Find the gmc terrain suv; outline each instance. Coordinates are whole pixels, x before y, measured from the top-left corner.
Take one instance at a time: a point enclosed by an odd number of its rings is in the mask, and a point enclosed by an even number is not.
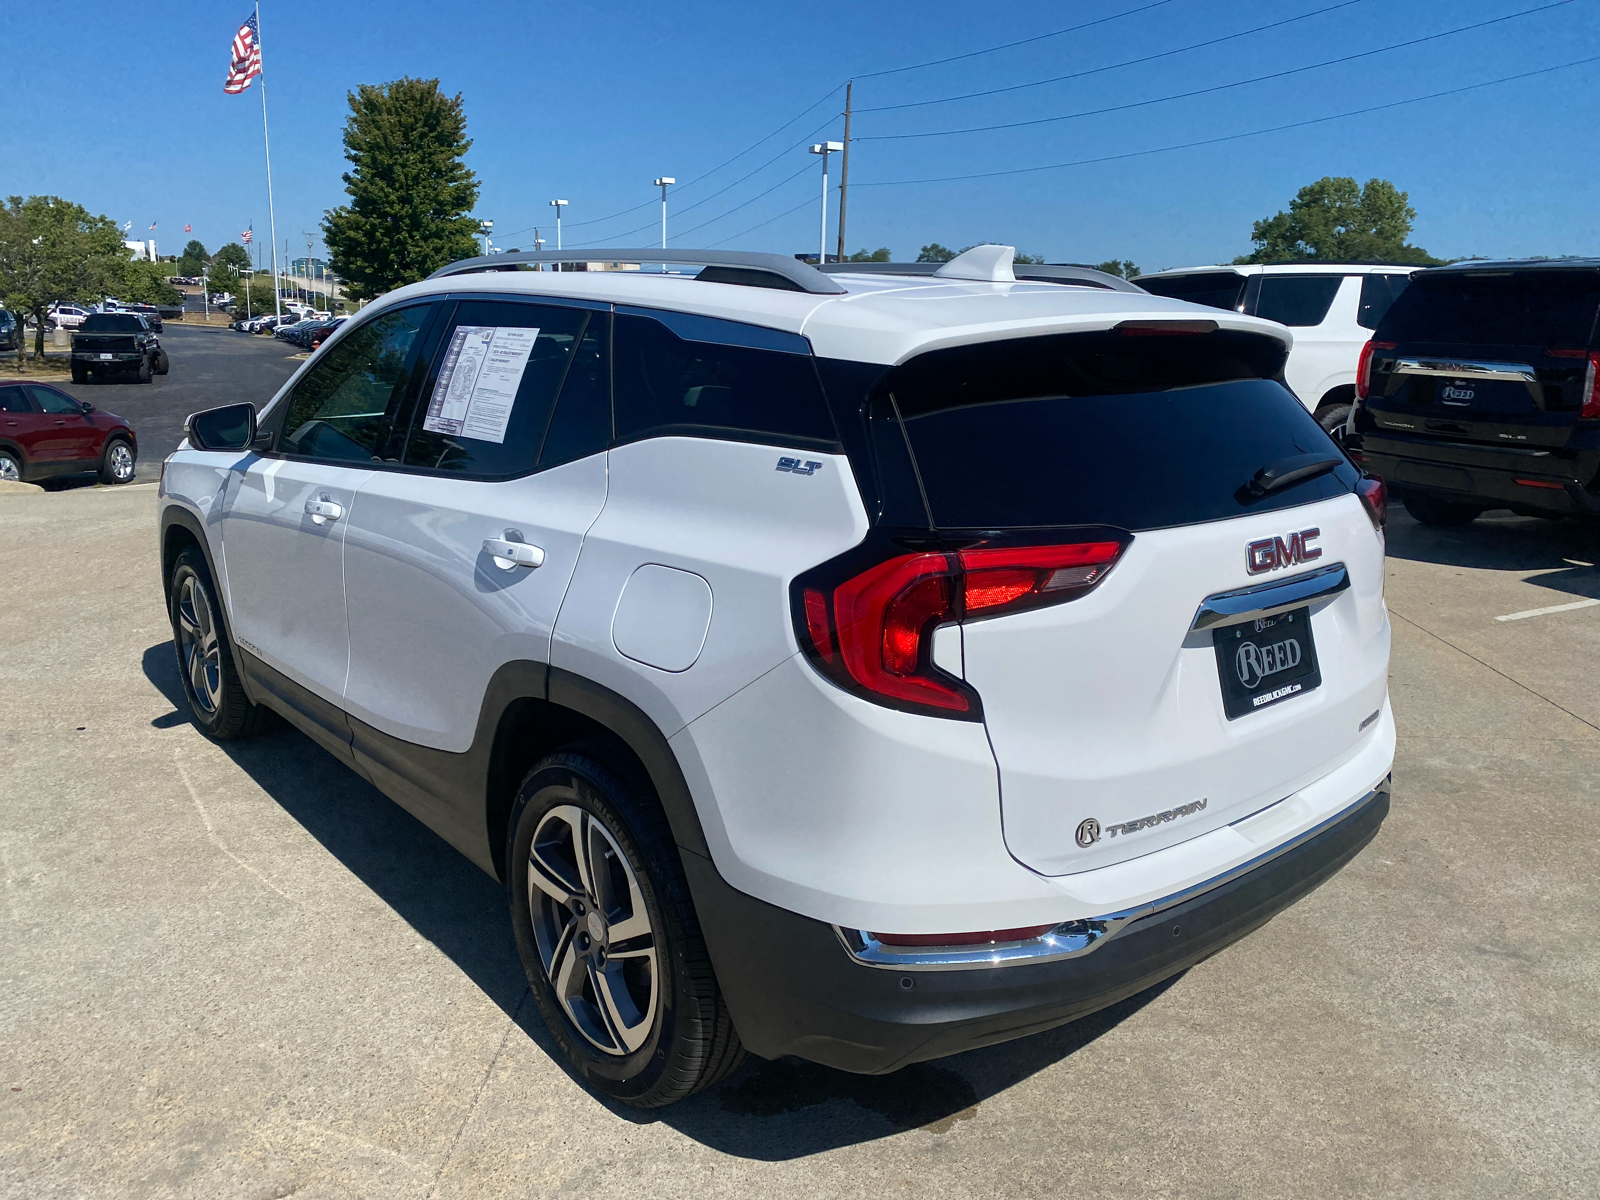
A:
[[[1600,514],[1600,347],[1595,326],[1600,307],[1600,261],[1583,259],[1500,263],[1474,262],[1422,271],[1380,323],[1362,355],[1357,404],[1348,439],[1353,452],[1403,492],[1406,509],[1419,520],[1434,525],[1462,525],[1491,507],[1545,517]]]
[[[160,487],[160,549],[178,660],[194,720],[215,739],[246,736],[274,709],[503,882],[533,997],[573,1065],[595,1088],[634,1106],[664,1105],[724,1077],[748,1050],[873,1074],[1062,1024],[1153,985],[1246,934],[1334,873],[1375,835],[1387,811],[1395,731],[1388,703],[1382,483],[1363,476],[1280,382],[1291,335],[1258,318],[1090,284],[1015,281],[1010,247],[981,246],[925,277],[827,272],[776,255],[610,250],[580,257],[656,268],[622,272],[525,270],[578,255],[512,253],[465,261],[380,299],[335,333],[260,414],[243,404],[194,415]]]

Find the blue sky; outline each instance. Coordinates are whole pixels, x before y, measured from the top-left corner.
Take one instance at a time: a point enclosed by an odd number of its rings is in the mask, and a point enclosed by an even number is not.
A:
[[[398,0],[311,5],[265,0],[262,16],[279,244],[302,256],[325,210],[343,202],[341,133],[348,89],[405,75],[439,78],[446,91],[463,93],[482,192],[477,215],[494,218],[498,245],[531,248],[534,224],[553,242],[550,198],[568,198],[566,244],[654,244],[653,177],[675,175],[669,231],[675,244],[795,252],[816,248],[818,166],[799,143],[840,136],[843,80],[856,77],[848,247],[887,247],[907,258],[926,242],[1006,241],[1056,262],[1130,258],[1146,269],[1224,260],[1248,250],[1251,222],[1285,207],[1300,185],[1327,174],[1391,178],[1419,212],[1414,241],[1440,256],[1600,253],[1594,116],[1600,61],[1391,109],[1254,137],[1033,173],[893,186],[885,184],[1125,155],[1321,118],[1600,56],[1600,0],[1581,0],[1430,42],[1181,100],[1139,103],[1351,55],[1534,8],[1550,0],[1165,0],[1084,0],[1078,3],[735,3],[725,0],[441,4]],[[250,7],[227,0],[139,5],[81,0],[71,6],[20,2],[0,11],[0,193],[57,193],[145,232],[153,220],[164,253],[182,248],[185,223],[211,250],[253,221],[259,243],[268,240],[259,83],[240,97],[222,93],[230,38]],[[1280,27],[1134,65],[986,97],[887,111],[870,110],[1093,70],[1330,8]],[[1127,105],[1122,111],[965,135],[894,140],[887,135],[1002,124]],[[871,75],[956,54],[970,57],[926,68]],[[1030,43],[979,55],[971,52],[1030,37]],[[1060,37],[1039,35],[1112,17]],[[715,169],[782,126],[778,135]]]

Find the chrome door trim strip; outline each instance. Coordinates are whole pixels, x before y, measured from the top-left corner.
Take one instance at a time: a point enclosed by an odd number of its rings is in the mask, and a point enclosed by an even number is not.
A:
[[[1344,563],[1335,563],[1296,576],[1210,596],[1201,602],[1189,627],[1191,632],[1231,623],[1274,615],[1347,590],[1350,586],[1348,571]]]
[[[1265,852],[1193,886],[1146,903],[1099,917],[1064,922],[1038,938],[976,947],[933,947],[898,950],[882,944],[871,932],[833,926],[846,951],[859,965],[902,972],[966,970],[1040,964],[1084,956],[1131,924],[1192,900],[1267,864],[1358,813],[1387,789],[1387,778],[1356,801],[1325,820]],[[1258,810],[1239,820],[1247,820],[1265,810]]]
[[[1514,381],[1529,384],[1538,384],[1537,374],[1531,365],[1519,363],[1486,361],[1414,358],[1399,358],[1392,369],[1393,374]]]

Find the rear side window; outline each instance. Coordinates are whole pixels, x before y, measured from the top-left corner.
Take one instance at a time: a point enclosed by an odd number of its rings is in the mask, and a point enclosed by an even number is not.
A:
[[[902,419],[935,527],[970,530],[1106,524],[1135,531],[1197,523],[1301,504],[1348,492],[1358,476],[1304,407],[1276,379],[1285,358],[1282,342],[1259,335],[1221,331],[1210,335],[1134,337],[1108,333],[1060,335],[929,352],[894,370],[880,387],[891,393]],[[1256,500],[1244,487],[1264,466],[1310,452],[1341,458],[1337,470]]]
[[[1341,275],[1308,274],[1304,275],[1263,275],[1254,315],[1292,327],[1309,327],[1319,325],[1325,318],[1344,279]]]
[[[1246,277],[1240,273],[1228,271],[1214,271],[1182,275],[1166,275],[1140,278],[1137,283],[1149,293],[1236,312],[1243,299]]]
[[[1357,320],[1358,325],[1369,330],[1376,329],[1396,298],[1404,291],[1410,281],[1408,275],[1372,273],[1362,277],[1362,285]]]
[[[21,386],[0,386],[0,412],[17,413],[30,413],[35,411],[34,407]]]
[[[420,334],[434,306],[417,305],[383,313],[368,321],[335,344],[296,387],[291,398],[280,448],[289,455],[338,461],[367,462],[388,457],[398,409],[410,387]]]
[[[836,444],[837,435],[806,341],[796,336],[726,321],[664,313],[658,317],[619,313],[614,322],[614,390],[616,437],[620,442],[673,434],[788,444],[810,442]]]
[[[561,390],[591,319],[603,327],[604,316],[577,307],[494,301],[462,301],[438,345],[428,382],[418,403],[404,457],[406,466],[482,478],[509,478],[533,470]]]
[[[1554,269],[1507,272],[1418,274],[1381,321],[1377,336],[1384,341],[1574,348],[1589,347],[1600,299],[1600,274],[1591,271]]]

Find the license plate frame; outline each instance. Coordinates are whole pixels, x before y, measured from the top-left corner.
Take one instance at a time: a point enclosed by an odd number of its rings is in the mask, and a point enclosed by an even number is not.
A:
[[[1230,722],[1317,689],[1322,683],[1309,606],[1213,630],[1213,644],[1225,713]]]

